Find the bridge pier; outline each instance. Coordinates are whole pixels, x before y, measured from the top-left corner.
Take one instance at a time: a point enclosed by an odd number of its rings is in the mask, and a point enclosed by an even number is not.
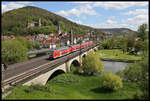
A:
[[[68,61],[65,63],[66,67],[65,65],[66,69],[66,72],[70,72],[69,61]]]
[[[81,67],[82,65],[82,55],[79,55],[79,61]]]

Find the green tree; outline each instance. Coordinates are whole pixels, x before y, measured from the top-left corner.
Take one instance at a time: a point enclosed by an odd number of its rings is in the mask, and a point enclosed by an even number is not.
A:
[[[123,85],[122,81],[120,77],[116,75],[111,72],[108,72],[104,73],[104,75],[100,77],[102,81],[102,88],[106,89],[107,90],[116,91],[121,88],[123,87]]]
[[[9,40],[5,41],[2,41],[2,62],[6,62],[8,64],[17,63],[18,62],[25,61],[27,58],[27,48],[22,45],[18,40]]]
[[[128,81],[133,82],[134,82],[138,83],[141,88],[141,91],[142,89],[144,96],[143,94],[144,98],[148,99],[149,97],[148,92],[149,94],[149,66],[148,55],[144,56],[144,59],[143,59],[139,62],[128,64],[126,68],[121,72],[121,77],[123,74],[123,78]]]
[[[127,51],[130,52],[132,52],[130,51],[134,48],[135,44],[135,37],[131,36],[126,37],[127,41],[126,39],[127,43]]]
[[[91,73],[92,76],[93,74],[93,73],[97,72],[102,73],[104,69],[104,65],[102,61],[100,59],[99,55],[95,53],[91,52],[89,53],[88,54],[83,60],[83,71],[86,73]]]
[[[34,49],[39,49],[40,45],[40,43],[36,41],[34,45],[33,46]]]
[[[17,36],[19,37],[16,37],[16,40],[20,42],[24,47],[27,47],[26,40],[24,40],[21,36]]]
[[[33,49],[33,46],[31,41],[30,40],[26,40],[26,44],[28,51]]]
[[[118,39],[118,48],[119,46],[122,50],[124,54],[127,48],[127,43],[125,38],[122,37]]]
[[[137,55],[137,52],[142,51],[144,47],[144,45],[143,41],[139,40],[138,39],[135,43],[134,49],[135,47],[135,52]]]
[[[148,30],[148,25],[147,24],[143,24],[139,26],[137,33],[139,38],[143,41],[148,38],[148,33],[147,28]]]
[[[124,70],[123,73],[124,71],[124,76],[126,80],[133,82],[137,82],[141,79],[142,73],[141,75],[142,71],[142,68],[136,63],[131,63],[133,64],[128,64]]]

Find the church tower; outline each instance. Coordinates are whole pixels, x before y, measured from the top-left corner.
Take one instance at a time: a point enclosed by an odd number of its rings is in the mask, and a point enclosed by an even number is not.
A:
[[[39,18],[39,19],[38,23],[40,28],[41,25],[41,18]]]
[[[61,28],[59,24],[58,29],[58,35],[61,34]]]
[[[71,29],[69,37],[70,39],[70,44],[73,44],[73,36],[72,29]]]

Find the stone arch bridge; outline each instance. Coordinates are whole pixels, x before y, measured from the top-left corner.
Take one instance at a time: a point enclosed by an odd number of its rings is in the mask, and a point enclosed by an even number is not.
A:
[[[74,57],[73,58],[66,61],[62,64],[47,72],[42,74],[35,78],[23,84],[24,85],[38,84],[45,85],[49,79],[53,78],[53,75],[55,75],[55,76],[59,74],[69,72],[70,70],[71,64],[77,65],[79,65],[77,66],[82,65],[82,58],[84,58],[90,51],[94,51],[93,52],[97,50],[98,48],[99,47],[95,47],[78,55]]]
[[[95,43],[95,44],[89,47],[84,48],[62,57],[54,60],[52,61],[47,60],[47,62],[43,62],[45,63],[39,65],[35,68],[31,69],[20,74],[18,74],[12,77],[7,75],[7,79],[5,75],[5,78],[2,83],[2,86],[0,87],[4,88],[4,89],[14,85],[22,84],[25,85],[38,84],[45,85],[47,82],[49,80],[55,76],[61,73],[65,73],[70,71],[71,64],[73,64],[77,66],[82,65],[82,58],[83,58],[91,51],[96,51],[98,48],[100,44],[99,43]],[[27,64],[26,63],[25,67],[31,68],[33,67]],[[18,65],[20,69],[20,66],[23,64],[19,65],[21,64]],[[36,64],[36,63],[37,62],[33,63]]]

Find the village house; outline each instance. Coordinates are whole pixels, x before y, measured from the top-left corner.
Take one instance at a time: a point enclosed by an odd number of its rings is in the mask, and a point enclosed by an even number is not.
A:
[[[12,39],[16,39],[14,35],[10,35],[11,40]]]
[[[47,35],[47,36],[41,43],[40,47],[42,48],[46,48],[51,47],[55,48],[56,46],[57,37],[52,33],[49,35]],[[43,36],[42,35],[42,37],[43,37]]]
[[[30,40],[31,41],[35,39],[35,36],[34,36],[29,35],[25,37],[26,40]]]
[[[83,36],[84,41],[89,41],[89,39],[90,35],[87,34]]]
[[[1,39],[4,40],[8,40],[10,38],[7,36],[1,36]]]
[[[35,40],[39,41],[40,42],[41,42],[46,39],[44,34],[38,34],[35,38]]]

